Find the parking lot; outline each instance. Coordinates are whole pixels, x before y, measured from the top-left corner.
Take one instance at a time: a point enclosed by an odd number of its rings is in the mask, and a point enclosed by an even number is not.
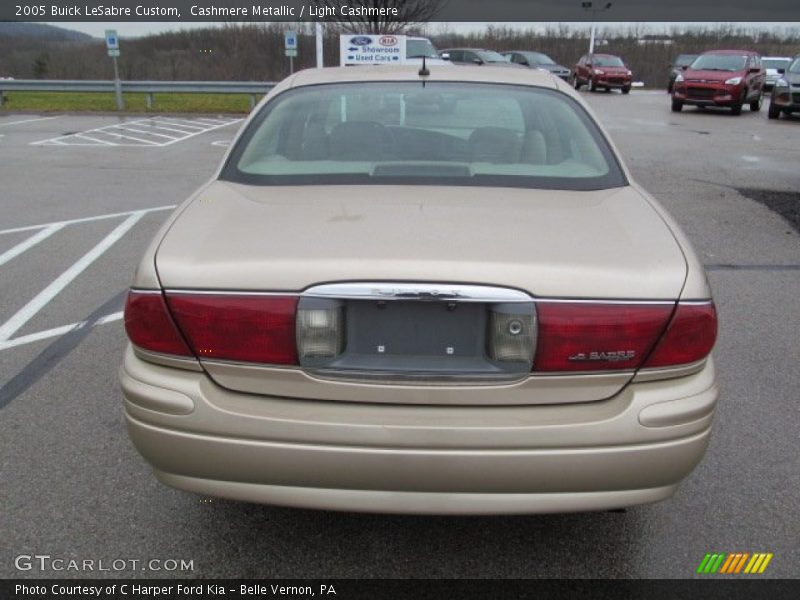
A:
[[[708,454],[671,500],[620,512],[490,518],[364,515],[287,509],[202,498],[158,484],[127,438],[117,371],[126,342],[120,315],[125,291],[141,253],[172,208],[210,177],[242,120],[229,116],[118,117],[108,116],[0,115],[0,541],[0,577],[175,576],[220,577],[643,577],[692,577],[706,552],[772,552],[774,556],[764,577],[797,577],[800,560],[800,409],[800,118],[767,120],[767,101],[760,113],[687,109],[673,115],[666,93],[634,90],[630,95],[583,92],[623,154],[636,177],[680,221],[707,267],[720,316],[720,334],[715,352],[722,392]],[[44,554],[67,559],[192,561],[191,571],[130,568],[108,572],[16,570],[15,555]]]

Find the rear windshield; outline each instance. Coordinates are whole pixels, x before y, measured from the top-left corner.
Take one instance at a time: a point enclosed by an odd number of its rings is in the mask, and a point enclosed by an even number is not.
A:
[[[600,131],[580,105],[565,94],[546,89],[507,85],[445,82],[360,82],[309,86],[284,92],[267,103],[246,129],[233,150],[221,174],[224,180],[258,185],[367,184],[481,185],[559,189],[602,189],[624,185],[626,181],[618,163]]]
[[[748,57],[743,55],[733,55],[707,54],[699,56],[692,64],[691,68],[695,70],[739,71],[744,69]]]
[[[539,53],[526,53],[525,55],[528,60],[533,62],[537,64],[546,65],[551,65],[556,64],[549,56]]]
[[[502,55],[497,52],[493,51],[480,50],[476,52],[479,56],[484,62],[496,62],[503,63],[508,62],[508,58]]]
[[[762,59],[762,64],[764,68],[777,69],[785,68],[790,64],[790,59]]]
[[[619,57],[613,56],[595,56],[592,62],[594,66],[609,67],[624,67],[624,63]]]
[[[407,58],[420,58],[424,57],[429,58],[439,58],[439,55],[435,48],[429,40],[425,39],[407,39],[406,54]]]
[[[794,59],[794,60],[787,70],[787,73],[798,74],[800,74],[800,57],[799,57]]]
[[[686,66],[692,63],[697,57],[697,55],[681,55],[676,58],[675,65],[678,66]]]

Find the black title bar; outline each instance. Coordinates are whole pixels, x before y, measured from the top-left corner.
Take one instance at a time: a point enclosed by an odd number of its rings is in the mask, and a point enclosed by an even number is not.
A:
[[[582,21],[631,22],[776,22],[797,26],[800,19],[800,3],[796,0],[628,0],[586,2],[581,0],[406,0],[256,0],[1,0],[0,5],[0,21],[59,22],[227,22],[329,22],[376,19],[380,20],[454,22],[578,22]],[[382,14],[368,14],[374,7],[384,7]]]
[[[765,598],[772,600],[794,600],[798,593],[798,580],[736,579],[709,577],[704,579],[682,580],[440,580],[376,580],[320,579],[258,580],[162,580],[110,579],[92,580],[70,579],[0,580],[0,597],[4,600],[154,600],[205,600],[209,598],[225,598],[231,600],[297,600],[311,598],[318,600],[391,600],[396,598],[414,600],[453,600],[484,599],[547,600],[554,598],[568,598],[622,600],[673,600],[677,598],[702,598],[706,600],[731,600]]]

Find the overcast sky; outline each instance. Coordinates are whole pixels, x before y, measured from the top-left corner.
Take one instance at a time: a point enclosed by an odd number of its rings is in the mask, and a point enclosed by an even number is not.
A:
[[[189,22],[80,22],[64,23],[49,23],[49,24],[79,31],[102,38],[106,29],[116,29],[120,37],[134,37],[163,32],[222,25],[219,23]],[[669,23],[660,22],[648,23],[611,22],[607,23],[598,23],[599,27],[611,27],[624,29],[633,26],[646,26],[649,33],[657,33],[667,31],[673,27],[684,28],[696,26],[715,26],[720,23],[685,23],[681,22]],[[483,29],[491,23],[444,23],[438,22],[428,25],[429,34],[434,35],[444,28],[453,32],[464,32]],[[747,22],[738,22],[731,24],[744,27],[774,30],[800,28],[800,22],[757,23]],[[553,23],[529,23],[511,22],[509,23],[492,23],[496,25],[504,25],[525,29],[533,27],[542,28]],[[588,28],[589,24],[585,22],[565,23],[574,28]]]

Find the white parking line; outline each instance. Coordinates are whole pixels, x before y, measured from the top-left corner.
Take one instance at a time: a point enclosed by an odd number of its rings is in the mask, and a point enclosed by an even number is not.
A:
[[[0,266],[40,243],[67,226],[110,219],[126,217],[125,221],[119,225],[97,245],[74,264],[21,309],[0,328],[0,350],[9,349],[41,340],[60,336],[87,325],[87,320],[10,339],[17,331],[60,293],[69,284],[118,241],[144,216],[150,213],[175,209],[175,205],[170,205],[132,211],[107,214],[2,230],[0,235],[39,230],[35,234],[0,255]],[[105,324],[122,319],[123,312],[108,315],[96,321],[93,325]]]
[[[75,137],[88,140],[97,144],[106,145],[110,146],[115,144],[98,139],[82,133],[78,133],[80,134],[75,134]],[[58,141],[57,143],[61,145],[66,145],[64,141]],[[93,144],[87,144],[90,145],[95,145]]]
[[[152,127],[154,129],[159,129],[172,132],[177,133],[184,135],[188,133],[192,133],[195,129],[193,128],[188,130],[186,129],[178,129],[174,128],[179,126],[177,124],[171,127],[167,127],[161,124],[163,122],[159,121],[153,123],[159,123],[157,124],[153,124]]]
[[[176,118],[170,118],[167,120],[164,118],[153,119],[156,123],[165,123],[187,128],[191,129],[200,130],[205,129],[205,126],[199,125],[194,121],[184,119]]]
[[[0,255],[0,266],[1,266],[43,241],[62,229],[65,225],[62,223],[48,226],[32,236]]]
[[[36,342],[42,340],[61,336],[79,328],[85,327],[88,323],[87,321],[83,321],[43,331],[9,340],[0,342],[0,351]],[[117,312],[98,319],[94,324],[94,326],[118,321],[123,319],[124,312]]]
[[[111,213],[97,216],[87,217],[35,225],[13,228],[4,230],[0,230],[0,235],[9,234],[42,229],[56,225],[61,225],[63,226],[82,223],[125,217],[139,212],[147,214],[147,213],[164,211],[176,208],[176,205],[165,205],[146,209],[142,209],[135,211],[130,211],[115,213]]]
[[[54,116],[50,117],[45,117],[28,119],[10,122],[0,122],[0,127],[17,125],[22,124],[37,122],[50,120],[58,118],[58,116]]]
[[[236,119],[224,118],[215,119],[209,118],[199,118],[193,119],[154,117],[123,122],[33,142],[30,144],[36,146],[78,146],[165,147],[191,138],[201,134],[242,122],[241,118]],[[151,130],[160,128],[175,133],[177,137]],[[159,139],[147,139],[147,136],[152,136]],[[131,135],[130,132],[140,134],[139,136]]]
[[[0,327],[0,343],[8,340],[23,326],[86,269],[99,258],[139,221],[147,213],[143,211],[138,211],[131,214],[124,222],[119,225],[99,243],[51,283]]]
[[[140,129],[129,127],[124,127],[120,126],[119,128],[127,131],[131,131],[135,133],[139,133],[147,135],[151,135],[155,136],[162,137],[172,140],[181,139],[174,136],[172,136],[152,131],[148,131]]]

